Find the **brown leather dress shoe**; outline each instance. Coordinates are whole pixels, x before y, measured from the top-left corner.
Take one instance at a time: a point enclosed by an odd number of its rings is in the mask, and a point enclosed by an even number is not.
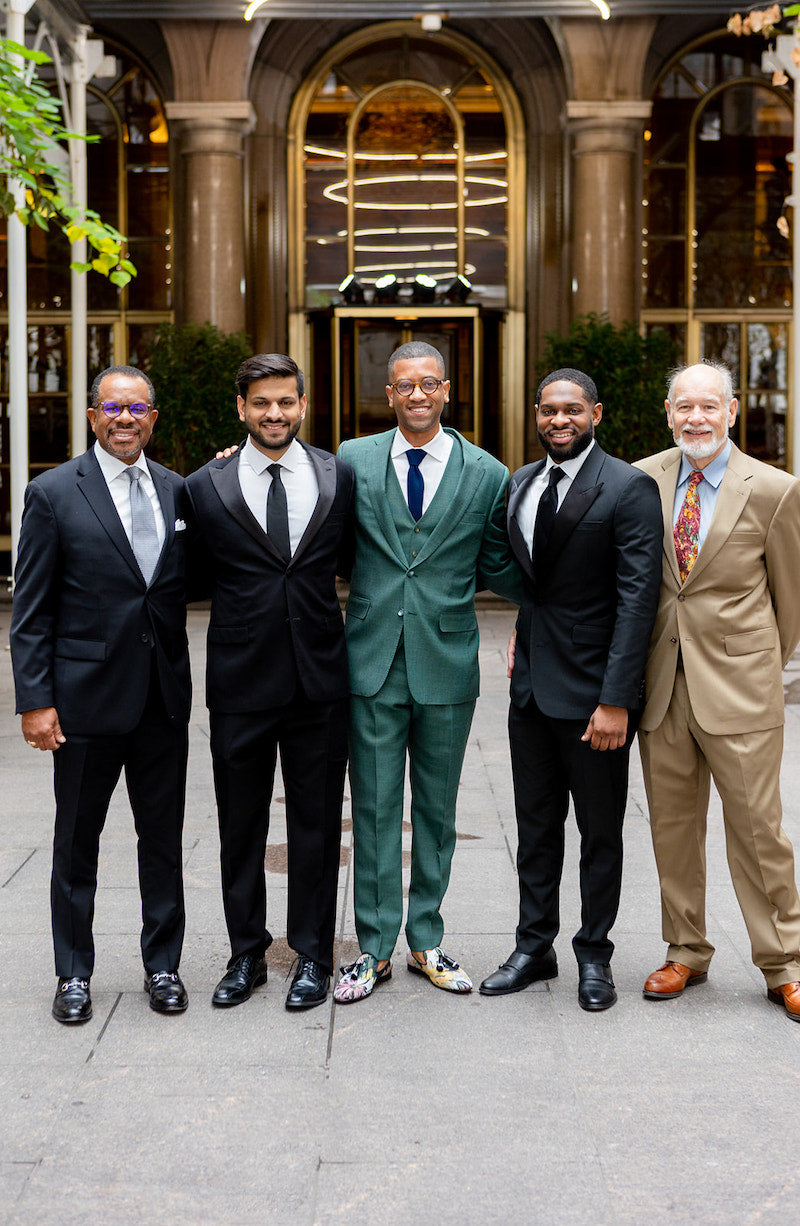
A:
[[[644,997],[650,999],[671,999],[679,996],[687,986],[692,986],[705,982],[707,978],[707,972],[694,972],[688,967],[677,962],[667,961],[664,965],[650,975],[646,980],[643,991]]]
[[[800,982],[795,982],[782,985],[775,989],[767,989],[767,995],[770,1000],[784,1006],[787,1016],[792,1020],[800,1022]]]

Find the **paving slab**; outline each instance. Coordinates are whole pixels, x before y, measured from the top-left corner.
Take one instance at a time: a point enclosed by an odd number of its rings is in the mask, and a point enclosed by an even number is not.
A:
[[[94,1017],[85,1027],[61,1028],[49,1017],[54,981],[48,905],[53,803],[50,763],[24,746],[13,710],[6,607],[0,607],[0,997],[4,1003],[0,1050],[0,1222],[23,1226],[81,1223],[304,1226],[358,1219],[370,1226],[426,1225],[591,1226],[782,1226],[792,1220],[800,1186],[795,1106],[800,1088],[800,1029],[766,998],[729,879],[719,800],[712,796],[708,835],[708,923],[717,951],[708,981],[674,1001],[644,1001],[641,982],[663,959],[658,888],[640,766],[634,753],[625,833],[626,861],[613,967],[620,1003],[601,1015],[580,1011],[571,937],[579,922],[577,830],[568,817],[557,978],[506,998],[452,997],[406,971],[402,937],[393,958],[393,977],[364,1002],[291,1014],[283,1006],[293,954],[286,943],[285,807],[280,773],[276,778],[267,861],[269,925],[274,934],[268,983],[240,1008],[216,1011],[209,1000],[229,956],[219,886],[219,850],[202,682],[206,612],[191,610],[188,623],[195,681],[184,849],[188,928],[181,970],[191,997],[186,1015],[166,1018],[152,1012],[142,989],[135,837],[123,785],[115,793],[103,838],[95,929]],[[459,794],[458,834],[445,915],[445,944],[478,984],[513,949],[517,907],[516,834],[506,729],[507,703],[504,650],[514,613],[508,609],[480,609],[482,685]],[[786,671],[785,827],[800,842],[800,656]],[[348,799],[342,840],[337,962],[349,961],[357,950],[352,910],[351,831]],[[405,884],[411,835],[406,787]]]

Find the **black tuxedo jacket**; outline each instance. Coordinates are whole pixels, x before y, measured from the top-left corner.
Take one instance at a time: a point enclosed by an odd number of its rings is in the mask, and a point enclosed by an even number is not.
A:
[[[191,694],[186,623],[186,496],[182,477],[148,460],[163,514],[167,536],[150,587],[146,586],[93,449],[84,454],[39,476],[27,486],[16,569],[11,634],[17,712],[55,706],[64,735],[123,735],[139,723],[148,693],[154,652],[166,710],[175,724],[188,722]]]
[[[523,467],[510,478],[508,506],[508,532],[511,546],[525,573],[525,597],[518,614],[515,664],[511,684],[511,700],[521,707],[533,696],[541,711],[552,718],[587,719],[600,703],[634,709],[642,704],[641,688],[650,637],[658,604],[663,531],[660,499],[656,483],[624,462],[607,454],[595,443],[559,508],[544,559],[535,572],[516,514],[528,486],[546,464],[544,460]]]
[[[314,466],[319,488],[319,498],[302,539],[288,564],[281,558],[250,511],[241,492],[238,475],[238,452],[228,459],[214,460],[186,480],[212,605],[207,644],[206,698],[209,709],[225,713],[264,710],[286,705],[295,695],[298,679],[308,700],[329,703],[348,696],[349,685],[343,621],[335,588],[336,573],[343,573],[345,555],[351,547],[354,474],[349,465],[321,450],[302,443]]]

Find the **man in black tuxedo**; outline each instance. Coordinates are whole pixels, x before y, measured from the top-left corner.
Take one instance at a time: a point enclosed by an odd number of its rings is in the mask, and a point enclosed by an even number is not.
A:
[[[302,373],[289,356],[272,354],[248,358],[236,373],[238,413],[249,435],[236,454],[213,461],[186,481],[213,585],[207,649],[207,703],[210,711],[211,747],[220,831],[223,898],[232,955],[211,1000],[218,1006],[239,1005],[268,977],[264,954],[272,939],[266,928],[265,852],[276,754],[279,749],[285,790],[288,849],[287,941],[298,954],[297,968],[285,1003],[288,1009],[305,1009],[325,1002],[333,966],[333,944],[341,833],[341,812],[347,754],[347,699],[349,688],[343,623],[334,580],[349,541],[354,484],[351,466],[296,439],[307,408]]]
[[[622,826],[626,801],[629,748],[642,698],[642,678],[659,596],[662,530],[660,500],[655,482],[627,464],[604,453],[593,437],[603,412],[593,381],[580,370],[560,369],[545,377],[537,393],[536,422],[546,459],[521,468],[509,485],[508,529],[511,546],[524,571],[526,591],[508,653],[511,690],[509,729],[518,831],[520,913],[515,949],[506,962],[480,985],[482,994],[497,995],[518,991],[537,980],[556,977],[557,965],[553,944],[559,925],[559,887],[563,864],[565,819],[571,794],[580,833],[581,926],[572,943],[579,966],[579,1003],[585,1010],[605,1010],[617,1001],[609,964],[614,948],[608,936],[618,910],[622,864]]]
[[[38,477],[27,487],[16,571],[11,636],[17,708],[28,745],[54,752],[56,811],[51,901],[56,970],[59,980],[52,1013],[62,1023],[80,1023],[92,1017],[90,981],[95,960],[92,928],[100,835],[112,794],[123,767],[138,840],[139,878],[143,917],[141,947],[151,1008],[164,1013],[183,1012],[189,1002],[178,972],[185,924],[181,853],[187,750],[187,731],[191,694],[185,608],[186,530],[183,479],[145,458],[143,452],[157,418],[151,381],[134,367],[118,366],[103,371],[93,382],[88,417],[97,442],[84,454]]]

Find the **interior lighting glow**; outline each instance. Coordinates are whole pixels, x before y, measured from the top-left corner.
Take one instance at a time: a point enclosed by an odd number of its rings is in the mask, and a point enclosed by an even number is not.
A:
[[[414,175],[392,175],[357,178],[353,180],[353,187],[382,186],[394,183],[457,183],[456,175],[439,175],[418,174]],[[391,201],[364,201],[355,200],[355,209],[386,211],[452,211],[456,206],[456,202],[414,203]],[[323,194],[327,199],[347,205],[347,195],[340,194],[347,189],[348,183],[347,178],[323,188]],[[488,186],[496,189],[508,188],[505,180],[469,175],[465,177],[465,184]],[[465,207],[478,207],[506,203],[509,197],[505,194],[497,196],[488,196],[478,199],[464,199]]]
[[[609,20],[611,15],[609,5],[603,0],[589,0],[598,10],[603,20]]]
[[[251,0],[251,1],[244,13],[244,19],[250,21],[256,13],[269,0]]]
[[[355,151],[355,159],[363,161],[409,161],[413,162],[426,161],[440,162],[457,160],[456,152],[434,153],[382,153]],[[466,155],[464,159],[465,164],[507,160],[507,153],[504,149],[486,153]],[[340,149],[314,145],[304,145],[304,152],[316,154],[344,161],[347,153]]]

